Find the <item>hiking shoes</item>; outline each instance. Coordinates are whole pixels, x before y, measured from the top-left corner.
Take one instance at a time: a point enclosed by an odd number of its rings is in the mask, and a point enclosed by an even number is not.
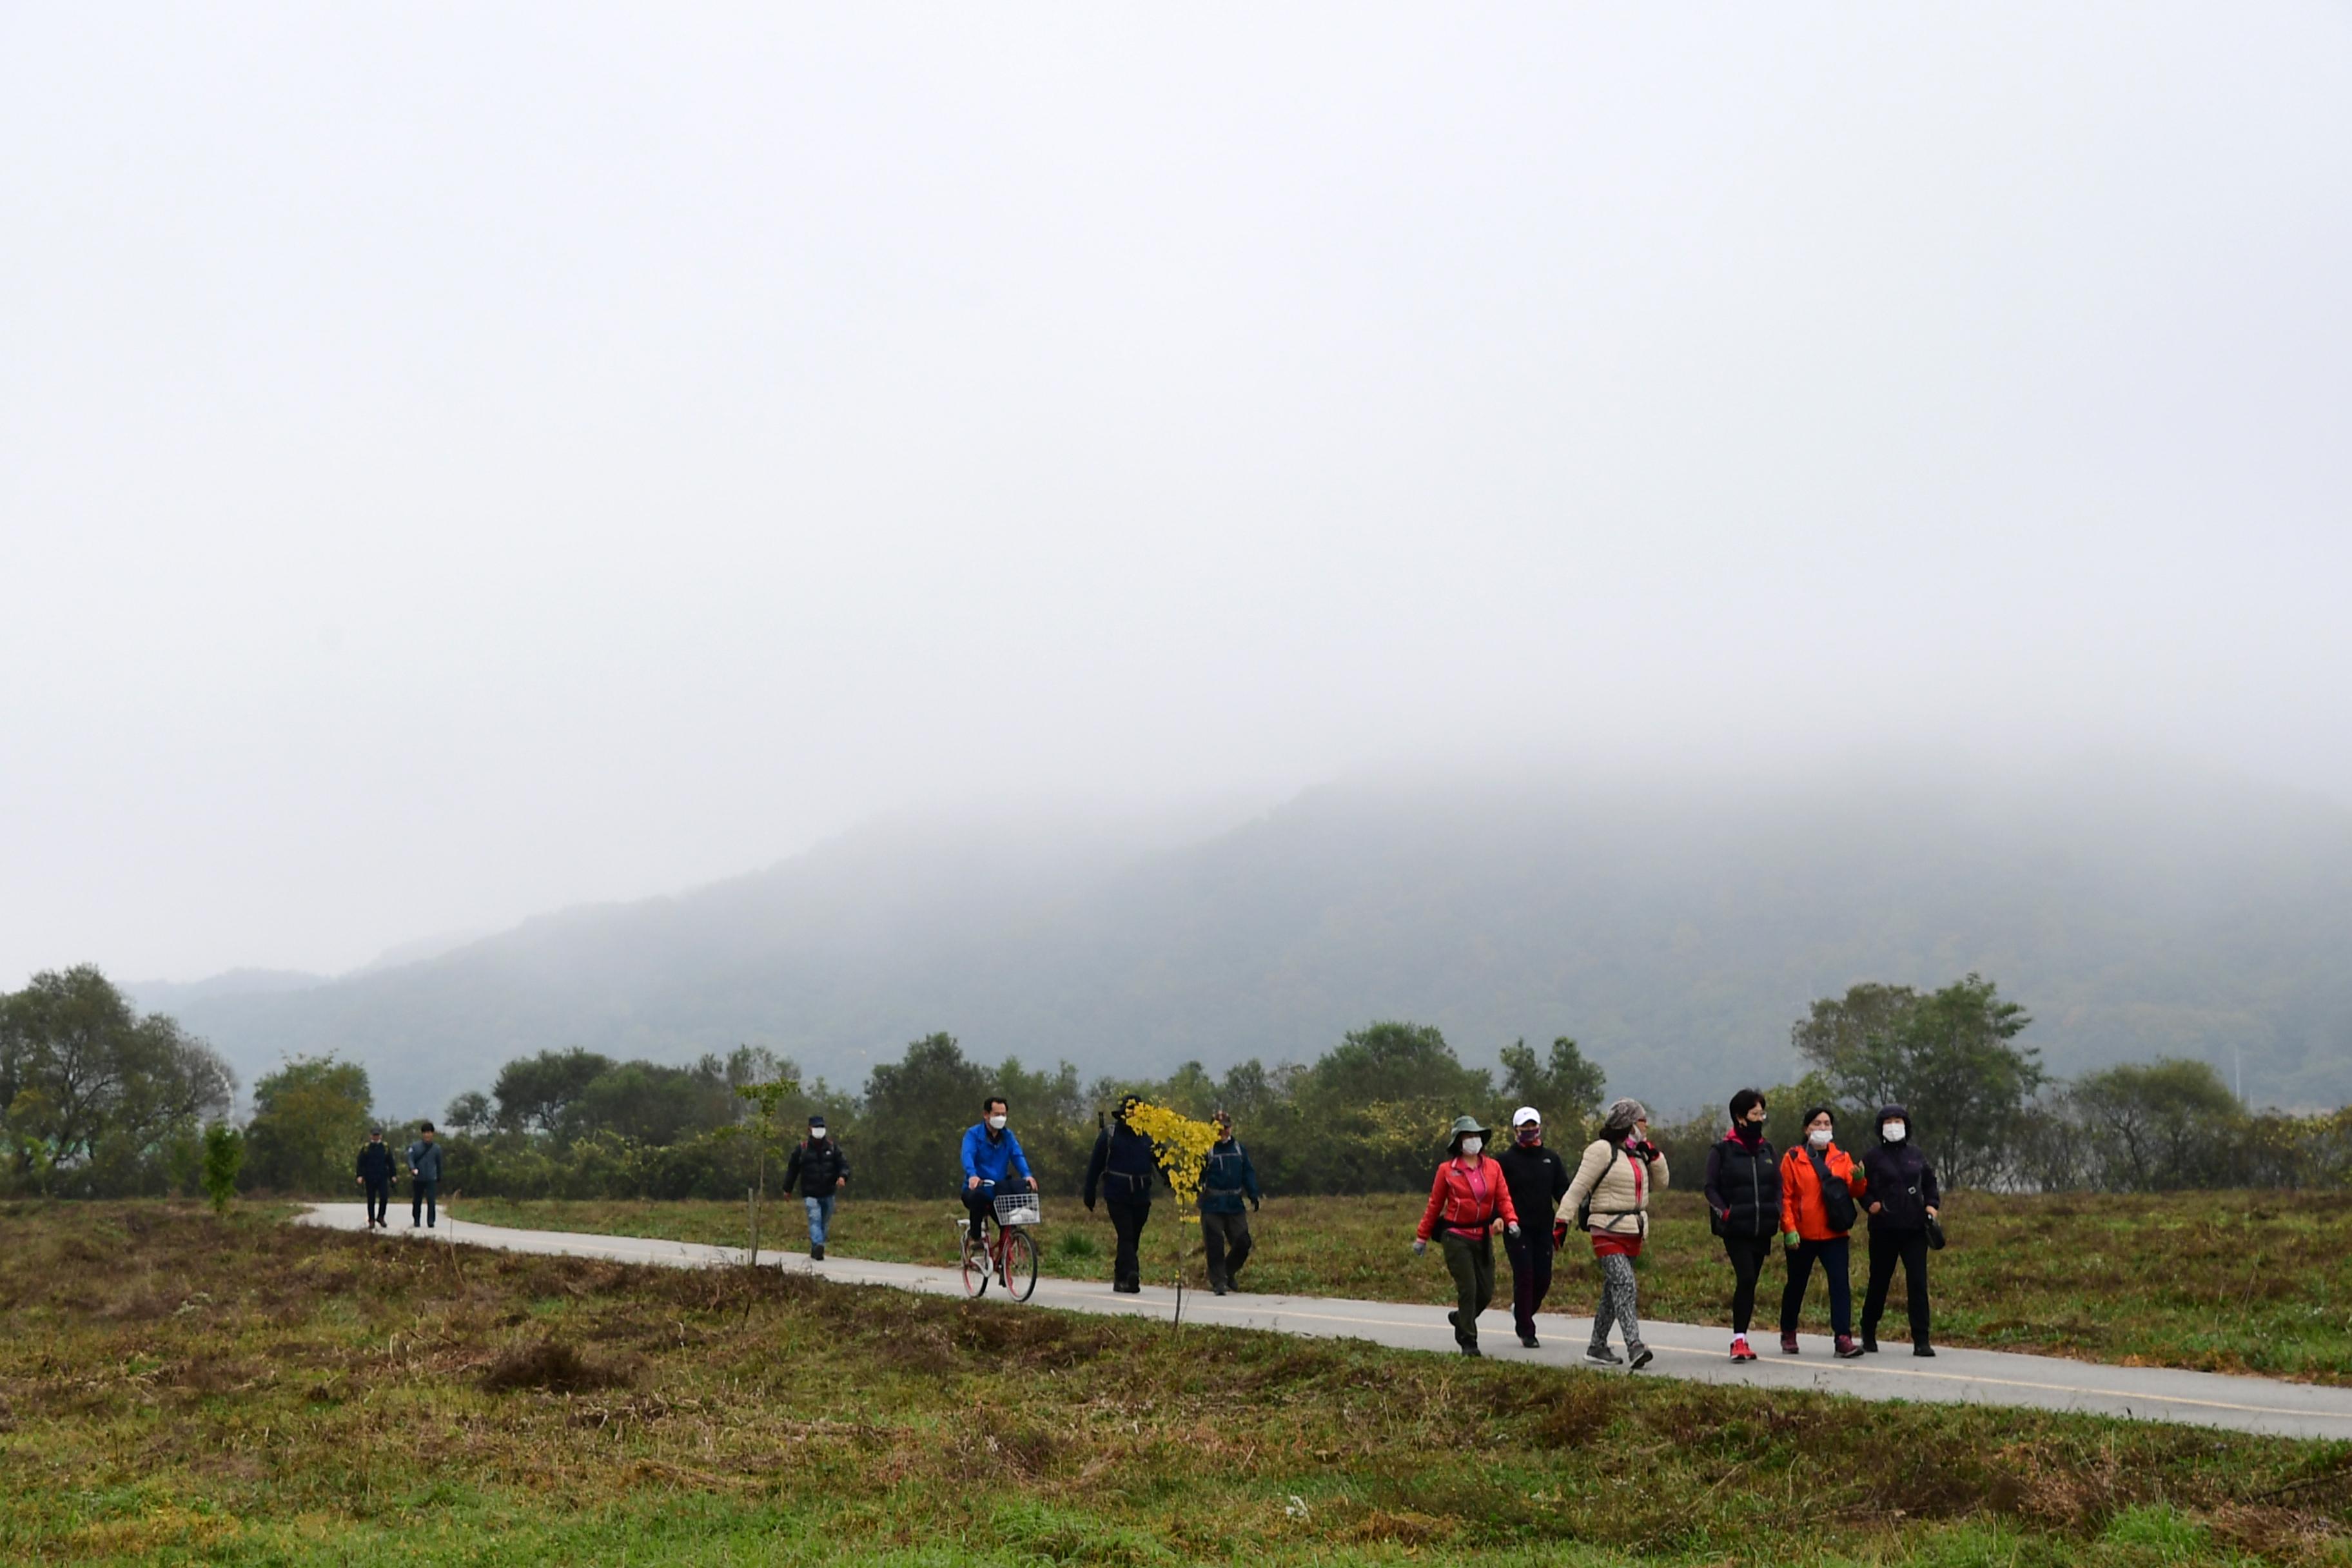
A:
[[[1525,1348],[1533,1349],[1540,1348],[1538,1337],[1532,1333],[1527,1333],[1520,1336],[1520,1341]]]
[[[1791,1355],[1800,1353],[1797,1335],[1793,1333],[1783,1333],[1780,1337],[1780,1349],[1782,1353]]]
[[[1622,1364],[1623,1358],[1605,1344],[1588,1345],[1585,1354],[1586,1361],[1598,1364],[1612,1366]]]
[[[1835,1336],[1835,1355],[1842,1359],[1855,1359],[1864,1353],[1863,1348],[1849,1334]]]
[[[1930,1344],[1923,1342],[1915,1344],[1913,1353],[1916,1357],[1923,1357],[1933,1358],[1937,1353]]]
[[[1654,1359],[1653,1352],[1645,1346],[1636,1344],[1627,1347],[1632,1356],[1628,1364],[1628,1371],[1638,1371],[1649,1364]]]
[[[1874,1334],[1866,1333],[1862,1337],[1861,1348],[1864,1353],[1878,1353],[1880,1348]]]

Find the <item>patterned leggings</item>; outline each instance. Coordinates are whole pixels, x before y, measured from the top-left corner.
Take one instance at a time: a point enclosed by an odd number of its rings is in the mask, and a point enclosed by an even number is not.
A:
[[[1620,1254],[1607,1254],[1597,1258],[1604,1277],[1591,1343],[1597,1347],[1605,1346],[1612,1323],[1621,1328],[1628,1350],[1637,1349],[1641,1344],[1637,1306],[1636,1279],[1632,1259]]]

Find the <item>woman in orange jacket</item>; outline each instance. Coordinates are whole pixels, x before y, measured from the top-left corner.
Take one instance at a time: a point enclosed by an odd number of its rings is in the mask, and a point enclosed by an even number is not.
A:
[[[1491,1236],[1499,1229],[1516,1237],[1520,1234],[1519,1219],[1499,1163],[1483,1154],[1488,1131],[1474,1116],[1458,1117],[1453,1126],[1446,1160],[1437,1170],[1427,1206],[1417,1228],[1412,1250],[1423,1254],[1433,1234],[1440,1239],[1444,1259],[1457,1288],[1457,1309],[1449,1315],[1462,1355],[1479,1357],[1476,1322],[1493,1298],[1495,1271]]]
[[[1859,1216],[1856,1197],[1867,1189],[1863,1168],[1834,1143],[1834,1116],[1829,1107],[1817,1106],[1805,1112],[1803,1142],[1785,1153],[1780,1165],[1781,1224],[1789,1271],[1780,1310],[1781,1351],[1788,1355],[1799,1353],[1797,1329],[1809,1281],[1816,1259],[1827,1276],[1836,1356],[1851,1359],[1863,1353],[1853,1337],[1848,1234]]]

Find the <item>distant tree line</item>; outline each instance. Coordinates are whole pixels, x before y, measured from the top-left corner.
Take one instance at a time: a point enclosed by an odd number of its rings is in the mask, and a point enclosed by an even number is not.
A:
[[[901,1197],[949,1194],[958,1185],[957,1142],[990,1093],[1009,1099],[1015,1130],[1049,1189],[1075,1195],[1101,1113],[1130,1091],[1200,1118],[1222,1108],[1234,1117],[1268,1189],[1294,1194],[1410,1191],[1424,1187],[1448,1123],[1466,1110],[1504,1132],[1512,1107],[1538,1106],[1556,1148],[1580,1145],[1600,1111],[1606,1079],[1571,1037],[1505,1047],[1497,1069],[1467,1067],[1436,1027],[1391,1020],[1353,1031],[1311,1064],[1244,1062],[1218,1074],[1190,1061],[1164,1079],[1081,1079],[1075,1066],[973,1061],[947,1033],[919,1038],[854,1091],[803,1079],[794,1063],[751,1045],[681,1067],[563,1048],[509,1061],[488,1088],[457,1095],[441,1119],[447,1191],[517,1197],[739,1198],[753,1182],[765,1135],[771,1158],[818,1111],[850,1152],[860,1194]],[[1865,1142],[1878,1105],[1902,1102],[1948,1185],[2026,1190],[2141,1190],[2352,1184],[2352,1108],[2319,1115],[2247,1111],[2208,1064],[2173,1059],[2114,1067],[2059,1083],[2019,1038],[2031,1018],[1974,974],[1936,991],[1869,984],[1814,1003],[1790,1033],[1806,1074],[1768,1089],[1772,1140],[1787,1147],[1808,1105],[1832,1105],[1846,1143]],[[208,1127],[222,1142],[236,1083],[220,1056],[160,1015],[139,1016],[98,971],[86,967],[40,975],[0,1003],[0,1192],[87,1196],[196,1192],[203,1181]],[[293,1058],[257,1081],[237,1147],[240,1186],[284,1194],[348,1194],[353,1157],[377,1119],[365,1067],[328,1055]],[[1653,1121],[1677,1170],[1696,1174],[1724,1119],[1712,1110]],[[743,1089],[777,1084],[775,1134],[762,1134]],[[404,1147],[415,1123],[387,1128]]]

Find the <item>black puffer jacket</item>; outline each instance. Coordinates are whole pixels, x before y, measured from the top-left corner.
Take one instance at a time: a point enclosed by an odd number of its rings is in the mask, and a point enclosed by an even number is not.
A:
[[[1867,1216],[1871,1231],[1914,1231],[1925,1229],[1927,1206],[1940,1207],[1940,1195],[1932,1164],[1907,1135],[1903,1142],[1888,1143],[1883,1138],[1860,1157],[1867,1179],[1866,1202],[1878,1207]],[[1908,1112],[1899,1104],[1881,1108],[1878,1125],[1890,1119],[1902,1119],[1910,1131]]]
[[[1098,1136],[1086,1176],[1084,1200],[1091,1210],[1099,1194],[1107,1202],[1149,1205],[1159,1172],[1150,1138],[1129,1128],[1124,1121],[1114,1120]]]
[[[818,1142],[803,1142],[794,1147],[788,1160],[782,1189],[789,1194],[797,1179],[803,1197],[824,1197],[836,1194],[838,1183],[850,1175],[849,1163],[837,1140],[829,1137]]]
[[[1711,1227],[1717,1236],[1748,1238],[1769,1237],[1780,1232],[1781,1215],[1780,1163],[1772,1144],[1759,1137],[1752,1145],[1742,1141],[1734,1131],[1710,1147],[1702,1190],[1710,1209]]]

